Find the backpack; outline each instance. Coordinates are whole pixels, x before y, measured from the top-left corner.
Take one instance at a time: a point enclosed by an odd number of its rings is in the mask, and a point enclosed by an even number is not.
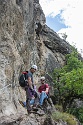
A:
[[[28,71],[25,71],[24,73],[23,71],[19,78],[19,83],[21,87],[25,87],[27,83],[26,78],[27,73],[28,75]]]

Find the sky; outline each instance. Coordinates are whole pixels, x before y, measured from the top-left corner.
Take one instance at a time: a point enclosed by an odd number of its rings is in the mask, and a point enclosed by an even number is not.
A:
[[[39,0],[41,6],[46,18],[46,24],[52,29],[56,32],[60,34],[60,33],[64,33],[68,36],[67,37],[66,41],[70,44],[76,47],[79,53],[80,52],[82,55],[83,58],[83,7],[82,3],[83,0]]]

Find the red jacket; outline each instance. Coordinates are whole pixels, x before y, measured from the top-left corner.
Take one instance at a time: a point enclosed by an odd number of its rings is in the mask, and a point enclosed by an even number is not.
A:
[[[45,91],[46,91],[46,88],[49,88],[48,84],[46,83],[44,84],[43,84],[38,88],[38,92],[42,93],[40,92]],[[48,93],[47,92],[47,94],[48,94]]]

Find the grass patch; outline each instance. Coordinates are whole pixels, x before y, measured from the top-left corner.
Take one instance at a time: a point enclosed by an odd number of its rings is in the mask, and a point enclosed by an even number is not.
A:
[[[58,105],[55,105],[56,110],[60,111],[58,112],[63,112],[63,110],[62,106],[57,104]]]
[[[77,123],[77,121],[76,121],[74,116],[67,113],[63,113],[63,112],[56,111],[56,112],[52,114],[52,118],[57,121],[58,121],[59,123],[60,119],[65,122],[67,122],[68,125],[76,125]]]

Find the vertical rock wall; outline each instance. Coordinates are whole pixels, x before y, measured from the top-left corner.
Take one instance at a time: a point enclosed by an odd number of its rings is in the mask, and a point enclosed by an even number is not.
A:
[[[70,45],[65,41],[61,40],[57,34],[52,30],[48,27],[47,27],[45,23],[46,21],[45,16],[41,7],[38,0],[0,0],[0,115],[8,115],[13,114],[20,110],[24,110],[19,104],[18,99],[23,99],[21,100],[25,101],[25,91],[21,89],[21,88],[17,86],[19,85],[18,80],[20,73],[24,70],[28,70],[32,64],[36,64],[38,66],[38,70],[35,76],[35,80],[36,84],[38,82],[38,78],[40,75],[44,75],[46,72],[51,73],[52,73],[53,69],[56,68],[63,66],[65,62],[65,53],[69,53],[70,51]],[[37,38],[35,31],[35,24],[38,20],[42,25],[42,31],[40,34],[40,39]]]

